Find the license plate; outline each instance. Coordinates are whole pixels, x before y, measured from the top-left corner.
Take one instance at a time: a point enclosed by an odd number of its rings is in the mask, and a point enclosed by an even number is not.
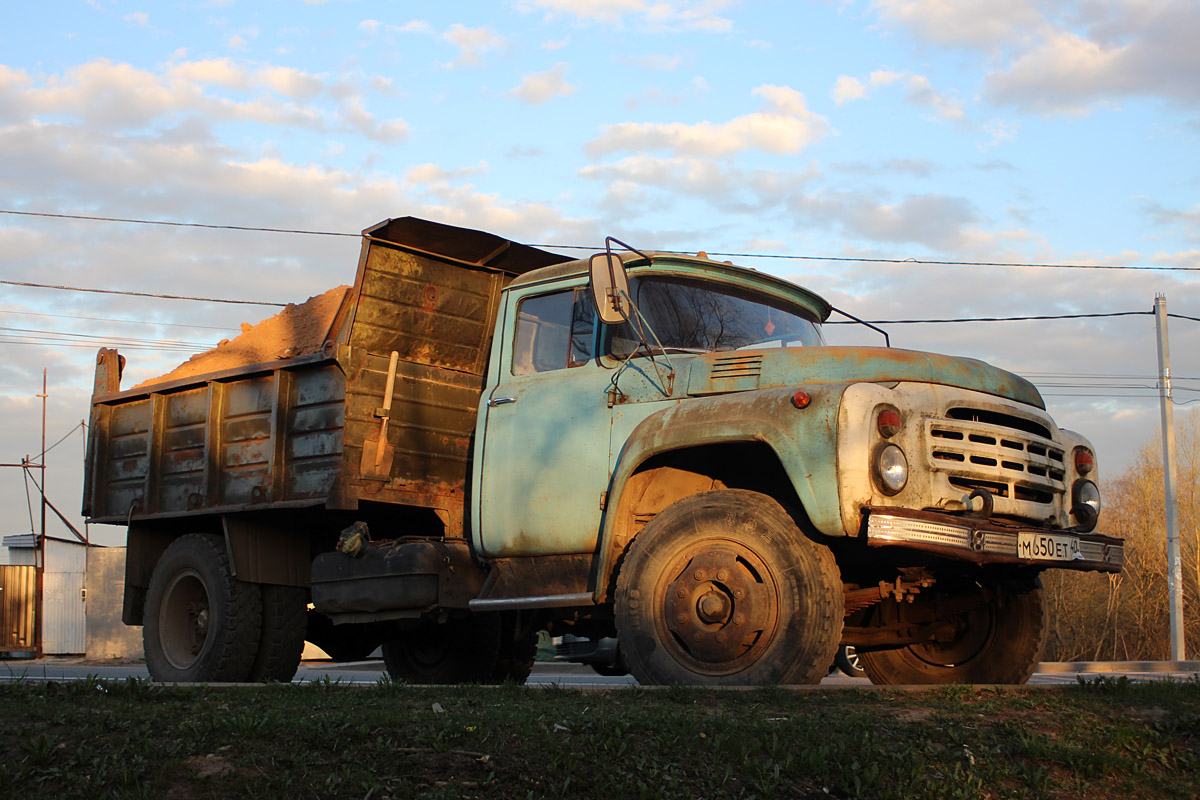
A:
[[[1079,540],[1075,536],[1056,534],[1030,533],[1018,533],[1017,554],[1020,558],[1035,560],[1067,561],[1076,560],[1082,558],[1079,552]]]

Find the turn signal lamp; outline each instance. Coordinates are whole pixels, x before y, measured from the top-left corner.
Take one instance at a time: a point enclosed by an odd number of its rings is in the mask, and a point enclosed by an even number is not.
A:
[[[895,435],[901,430],[902,422],[900,415],[896,410],[888,408],[882,408],[877,415],[877,427],[880,435],[886,438],[890,438]]]
[[[1074,455],[1074,459],[1076,471],[1081,475],[1087,475],[1091,473],[1095,466],[1095,459],[1093,453],[1086,449],[1082,448],[1076,448]]]
[[[803,390],[797,390],[793,395],[791,399],[793,406],[798,409],[805,409],[811,402],[811,396]]]

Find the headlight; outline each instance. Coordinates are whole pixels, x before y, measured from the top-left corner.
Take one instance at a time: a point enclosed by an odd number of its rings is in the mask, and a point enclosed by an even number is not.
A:
[[[906,458],[901,448],[894,444],[887,444],[877,451],[875,462],[875,475],[880,489],[887,495],[894,495],[901,491],[906,484],[908,476],[908,466]]]
[[[1096,526],[1101,508],[1100,492],[1096,484],[1089,480],[1077,480],[1073,486],[1072,495],[1072,508],[1070,513],[1076,518],[1079,529],[1086,532],[1093,530]]]

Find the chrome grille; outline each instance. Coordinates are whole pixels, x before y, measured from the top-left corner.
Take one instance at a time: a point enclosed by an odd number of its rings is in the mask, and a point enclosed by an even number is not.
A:
[[[1065,454],[1063,448],[1052,440],[1033,433],[1040,425],[1004,415],[982,412],[973,419],[968,409],[958,408],[953,417],[928,420],[926,432],[931,467],[948,475],[951,484],[966,491],[978,488],[986,489],[995,496],[1022,501],[1048,504],[1065,491]]]

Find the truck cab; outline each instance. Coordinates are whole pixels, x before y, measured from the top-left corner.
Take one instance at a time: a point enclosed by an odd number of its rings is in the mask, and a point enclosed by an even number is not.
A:
[[[1093,534],[1099,508],[1094,451],[1084,438],[1055,426],[1032,383],[978,361],[888,348],[828,347],[820,327],[833,310],[821,297],[784,281],[702,257],[630,252],[603,257],[620,271],[626,308],[606,325],[593,271],[578,261],[528,273],[505,290],[479,416],[474,469],[473,546],[498,576],[471,605],[474,610],[589,606],[614,609],[613,632],[621,634],[621,561],[631,553],[653,562],[654,519],[677,503],[694,504],[702,497],[724,514],[752,502],[747,518],[783,511],[798,537],[833,556],[837,568],[824,570],[823,585],[790,587],[796,594],[843,595],[836,643],[855,645],[878,681],[1024,680],[1032,669],[1044,635],[1044,603],[1036,573],[1047,567],[1118,570],[1124,556],[1119,541]],[[679,584],[678,575],[658,576],[649,591],[656,608],[647,654],[622,650],[642,679],[667,680],[726,672],[721,657],[742,665],[750,636],[760,639],[781,621],[762,597],[781,597],[770,571],[788,572],[790,553],[775,565],[752,544],[718,538],[729,578]],[[723,648],[708,640],[746,611],[749,635]],[[685,674],[653,661],[664,650],[693,669]],[[686,571],[707,558],[699,551],[673,567]],[[663,586],[687,594],[682,603],[668,601]],[[697,596],[720,611],[705,616]],[[740,602],[736,584],[759,603]],[[999,608],[1020,607],[1007,623]]]

